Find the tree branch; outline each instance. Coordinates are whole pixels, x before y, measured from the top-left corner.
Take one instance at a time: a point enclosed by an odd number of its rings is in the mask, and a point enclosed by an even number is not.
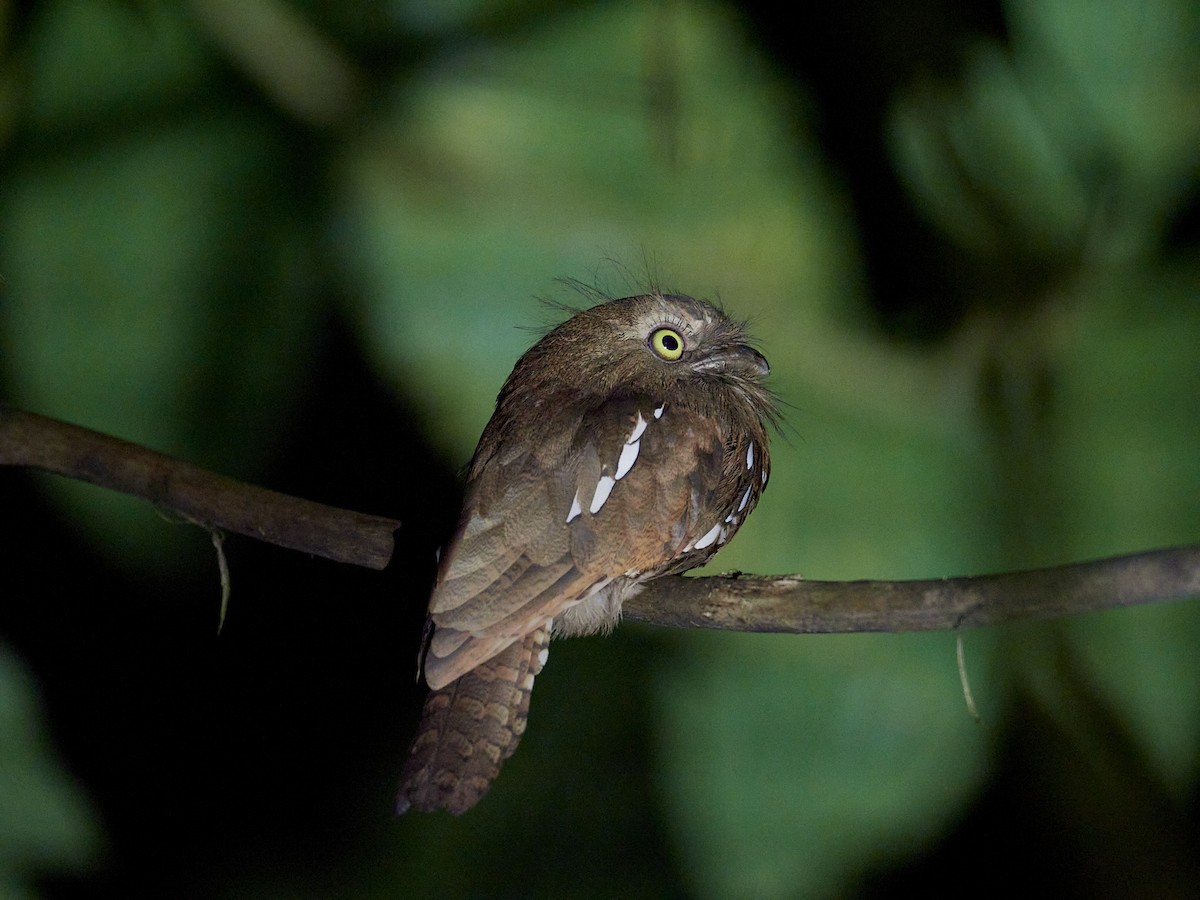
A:
[[[895,632],[945,630],[1051,618],[1200,595],[1200,545],[1152,551],[1044,569],[980,576],[908,581],[808,581],[799,576],[724,575],[700,578],[665,578],[648,583],[643,591],[623,604],[625,618],[665,625],[756,632],[814,633],[855,632]]]
[[[623,605],[626,618],[654,624],[744,631],[802,633],[927,631],[981,626],[1021,620],[1043,619],[1200,595],[1200,549],[1200,545],[1147,552],[1040,570],[974,577],[913,581],[808,581],[797,575],[757,576],[668,577],[655,580]],[[0,405],[0,464],[36,468],[145,498],[204,526],[237,533],[341,562],[382,570],[390,562],[398,520],[347,511],[247,485],[147,449],[79,427]]]
[[[67,423],[0,405],[0,465],[32,467],[140,497],[202,526],[232,532],[336,561],[381,570],[388,565],[394,549],[393,533],[401,526],[398,520],[352,512],[248,485],[125,441]]]

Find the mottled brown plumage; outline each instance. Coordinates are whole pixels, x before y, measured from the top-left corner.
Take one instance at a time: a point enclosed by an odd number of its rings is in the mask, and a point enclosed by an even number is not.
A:
[[[774,420],[771,396],[761,383],[769,370],[765,359],[749,345],[744,327],[708,303],[683,296],[652,294],[611,301],[578,313],[546,335],[519,360],[501,392],[469,469],[464,509],[457,534],[443,556],[429,611],[433,629],[423,665],[431,689],[402,778],[398,809],[465,811],[481,798],[523,733],[533,681],[545,662],[548,637],[609,631],[619,620],[621,602],[645,580],[703,565],[736,531],[757,503],[770,473],[765,423]]]

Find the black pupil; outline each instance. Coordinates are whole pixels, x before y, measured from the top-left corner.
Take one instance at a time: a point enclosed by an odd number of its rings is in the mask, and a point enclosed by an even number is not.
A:
[[[661,342],[664,349],[670,352],[674,352],[678,349],[679,345],[677,338],[669,333],[662,335]]]

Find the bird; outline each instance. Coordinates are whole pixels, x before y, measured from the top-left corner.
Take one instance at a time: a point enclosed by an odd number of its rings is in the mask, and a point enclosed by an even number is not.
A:
[[[755,508],[769,478],[768,427],[778,423],[774,395],[764,382],[771,369],[741,323],[707,300],[656,291],[602,302],[576,312],[525,351],[505,382],[467,470],[464,504],[456,533],[442,554],[429,604],[422,665],[429,691],[401,776],[396,812],[446,810],[458,816],[476,804],[487,792],[525,731],[534,680],[546,663],[550,638],[610,632],[619,621],[622,603],[649,580],[699,567],[729,541]]]

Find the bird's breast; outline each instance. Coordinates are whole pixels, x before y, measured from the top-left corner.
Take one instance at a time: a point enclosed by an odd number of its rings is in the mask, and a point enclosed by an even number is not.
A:
[[[606,634],[612,631],[620,620],[622,603],[641,589],[640,584],[644,577],[634,578],[622,576],[614,579],[590,597],[563,610],[553,619],[553,633],[555,637],[581,636],[600,633]]]

